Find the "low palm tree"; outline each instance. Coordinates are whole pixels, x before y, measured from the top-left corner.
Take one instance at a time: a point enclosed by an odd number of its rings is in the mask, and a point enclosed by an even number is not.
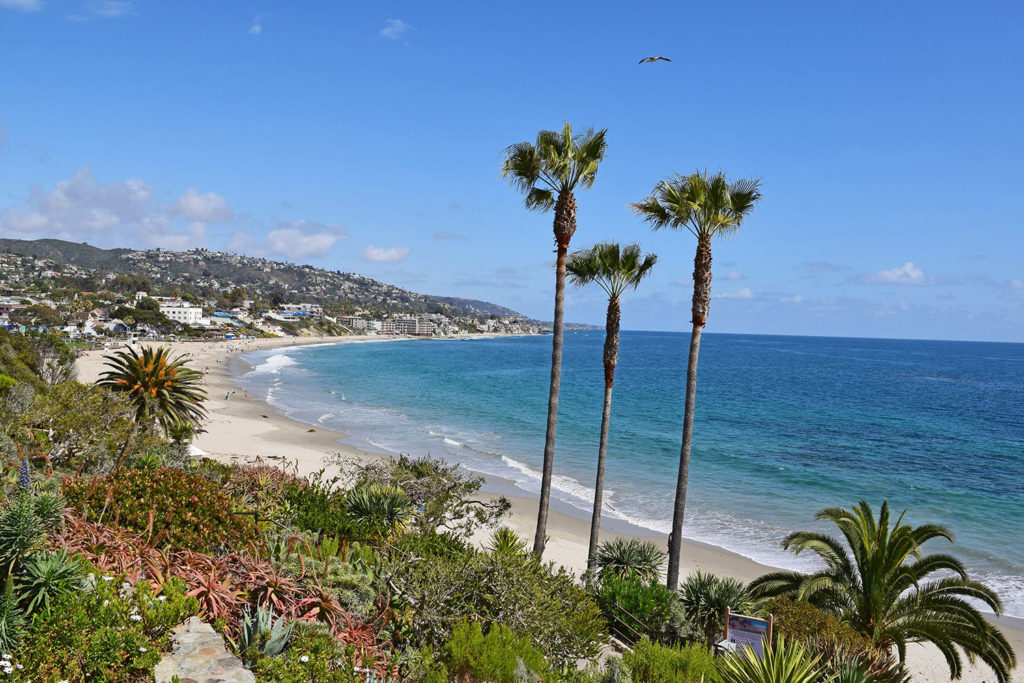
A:
[[[734,235],[761,197],[758,179],[745,179],[730,183],[722,172],[710,176],[706,171],[686,176],[674,176],[658,184],[650,196],[632,206],[632,210],[655,228],[686,229],[698,239],[694,262],[691,331],[687,369],[682,440],[671,533],[669,539],[669,559],[666,580],[667,587],[674,592],[678,584],[682,538],[692,437],[698,358],[702,330],[706,323],[710,305],[712,276],[712,256],[711,247],[713,238]]]
[[[903,514],[891,525],[888,502],[883,502],[876,520],[869,504],[862,500],[854,509],[827,508],[817,513],[816,519],[835,523],[845,542],[821,532],[797,531],[784,538],[782,547],[798,554],[806,550],[817,554],[826,567],[812,574],[784,571],[769,573],[752,582],[749,587],[756,597],[786,596],[806,601],[840,618],[883,650],[897,649],[901,663],[905,660],[907,643],[931,642],[943,653],[953,679],[961,676],[963,663],[958,648],[973,662],[979,658],[991,667],[1000,683],[1006,683],[1017,661],[1014,652],[1003,634],[985,620],[972,602],[980,602],[999,615],[1002,606],[997,593],[969,577],[960,560],[948,554],[923,555],[922,544],[933,539],[953,540],[952,533],[942,525],[928,524],[913,527],[903,522]]]
[[[739,580],[727,577],[720,577],[708,572],[698,570],[688,576],[679,591],[680,601],[689,624],[704,635],[706,645],[710,650],[724,633],[726,610],[730,609],[733,613],[748,614],[753,611],[754,603],[746,586]]]
[[[599,578],[603,580],[608,576],[616,576],[621,578],[632,577],[647,585],[658,580],[665,555],[663,551],[652,542],[633,538],[616,538],[601,544],[596,559],[599,570]]]
[[[539,508],[533,551],[538,557],[542,556],[546,540],[546,529],[553,469],[561,370],[566,266],[569,245],[577,226],[575,190],[591,188],[606,150],[606,130],[589,129],[582,133],[574,133],[570,125],[566,122],[562,131],[542,130],[537,135],[535,144],[525,140],[506,148],[501,175],[525,195],[524,203],[527,209],[542,211],[554,210],[553,228],[556,247],[556,273],[551,372]]]
[[[144,347],[141,353],[130,347],[105,357],[105,367],[109,368],[100,378],[98,385],[117,391],[126,392],[135,406],[137,422],[147,429],[157,423],[166,434],[174,431],[180,423],[196,424],[207,416],[202,404],[207,392],[198,384],[203,374],[187,366],[189,361],[181,356],[171,360],[169,349],[165,347]]]
[[[643,255],[639,244],[633,244],[623,247],[613,242],[598,244],[589,249],[578,251],[568,258],[567,269],[570,281],[577,287],[596,282],[608,295],[608,304],[606,317],[606,334],[603,353],[604,375],[604,397],[591,528],[590,533],[588,557],[588,572],[593,574],[596,568],[603,495],[612,393],[620,338],[620,297],[625,291],[636,288],[651,271],[657,260],[657,256],[653,254]]]

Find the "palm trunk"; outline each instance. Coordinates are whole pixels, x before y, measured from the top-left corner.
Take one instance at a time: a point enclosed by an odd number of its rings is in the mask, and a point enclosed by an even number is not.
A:
[[[555,208],[554,227],[557,249],[555,295],[551,372],[542,477],[537,523],[533,552],[539,559],[543,554],[546,542],[546,528],[549,507],[557,423],[563,339],[566,262],[569,244],[576,227],[576,201],[571,193],[566,192],[559,195]]]
[[[668,590],[675,591],[678,585],[682,537],[691,449],[697,379],[698,358],[701,335],[709,310],[712,274],[711,269],[711,250],[710,237],[700,237],[694,262],[694,290],[692,302],[692,328],[687,369],[683,432],[671,535],[668,542],[669,558],[666,580]]]
[[[618,298],[609,298],[606,323],[606,337],[604,349],[604,369],[605,387],[593,508],[588,555],[588,574],[593,575],[596,570],[600,525],[603,502],[603,493],[612,393],[619,340],[620,308]]]

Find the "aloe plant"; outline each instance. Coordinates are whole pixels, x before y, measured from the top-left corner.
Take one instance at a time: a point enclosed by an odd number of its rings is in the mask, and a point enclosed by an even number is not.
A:
[[[257,655],[272,657],[282,652],[289,642],[295,622],[286,625],[284,616],[276,619],[273,611],[265,609],[261,606],[256,608],[255,612],[245,612],[239,631],[239,648],[251,666]]]
[[[818,657],[811,654],[801,645],[794,643],[787,644],[781,635],[771,644],[764,647],[763,657],[759,657],[752,648],[741,648],[738,652],[729,654],[720,661],[719,672],[723,683],[819,683],[823,677],[818,668]]]

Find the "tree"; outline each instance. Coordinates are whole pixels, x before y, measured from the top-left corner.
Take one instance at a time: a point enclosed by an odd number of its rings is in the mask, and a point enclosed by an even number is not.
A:
[[[567,122],[562,131],[543,130],[538,133],[535,143],[523,141],[506,148],[501,174],[518,190],[525,194],[524,203],[527,209],[542,211],[554,210],[553,230],[556,244],[556,266],[552,356],[544,456],[538,516],[533,552],[540,558],[544,551],[553,466],[561,370],[566,264],[569,245],[576,228],[576,189],[590,189],[606,150],[606,129],[575,134]]]
[[[682,536],[691,448],[699,350],[702,330],[706,322],[710,306],[712,274],[712,257],[711,246],[713,238],[733,235],[760,199],[759,179],[745,179],[729,184],[723,172],[710,176],[705,171],[686,176],[674,176],[658,184],[650,196],[631,206],[633,210],[655,229],[667,228],[687,230],[697,238],[697,248],[694,261],[691,332],[687,370],[682,441],[671,534],[669,540],[669,560],[666,581],[667,588],[674,591],[678,584]]]
[[[870,640],[878,648],[889,652],[894,646],[904,662],[908,642],[931,642],[943,653],[954,680],[962,674],[962,661],[958,648],[973,662],[979,658],[991,667],[1000,683],[1007,683],[1017,658],[1003,633],[986,621],[971,601],[981,602],[999,615],[1002,605],[997,593],[969,577],[962,563],[950,554],[922,554],[922,545],[933,538],[953,541],[952,533],[942,525],[928,524],[913,527],[903,522],[904,513],[891,525],[888,503],[884,500],[876,520],[869,504],[862,500],[854,509],[827,508],[817,513],[816,519],[835,523],[846,543],[821,532],[797,531],[784,538],[782,547],[795,553],[811,550],[826,564],[824,569],[810,574],[788,571],[771,572],[753,581],[749,587],[754,597],[785,596],[808,602],[827,613],[834,614]]]
[[[160,308],[159,302],[150,297],[142,297],[135,306],[136,309],[141,310],[152,311],[159,312]]]
[[[129,347],[105,357],[107,370],[101,377],[98,384],[111,390],[127,392],[135,407],[136,421],[147,428],[158,423],[166,434],[179,422],[197,423],[207,415],[201,404],[207,394],[199,385],[201,373],[187,366],[188,360],[181,356],[172,360],[166,347],[144,347],[141,354]]]
[[[568,258],[566,267],[571,281],[576,287],[596,282],[608,295],[608,304],[606,317],[606,334],[603,353],[604,375],[604,397],[588,557],[588,572],[593,574],[596,569],[606,461],[613,383],[618,357],[620,321],[620,297],[625,291],[636,288],[650,272],[658,258],[653,254],[643,256],[639,244],[632,244],[622,248],[615,242],[598,244],[589,249],[578,251]]]

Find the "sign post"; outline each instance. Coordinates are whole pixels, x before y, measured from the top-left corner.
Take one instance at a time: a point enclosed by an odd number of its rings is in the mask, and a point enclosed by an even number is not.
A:
[[[765,643],[770,647],[772,639],[773,618],[770,614],[767,620],[744,615],[734,614],[727,607],[725,622],[725,646],[737,652],[744,648],[751,648],[759,659],[763,659]]]

